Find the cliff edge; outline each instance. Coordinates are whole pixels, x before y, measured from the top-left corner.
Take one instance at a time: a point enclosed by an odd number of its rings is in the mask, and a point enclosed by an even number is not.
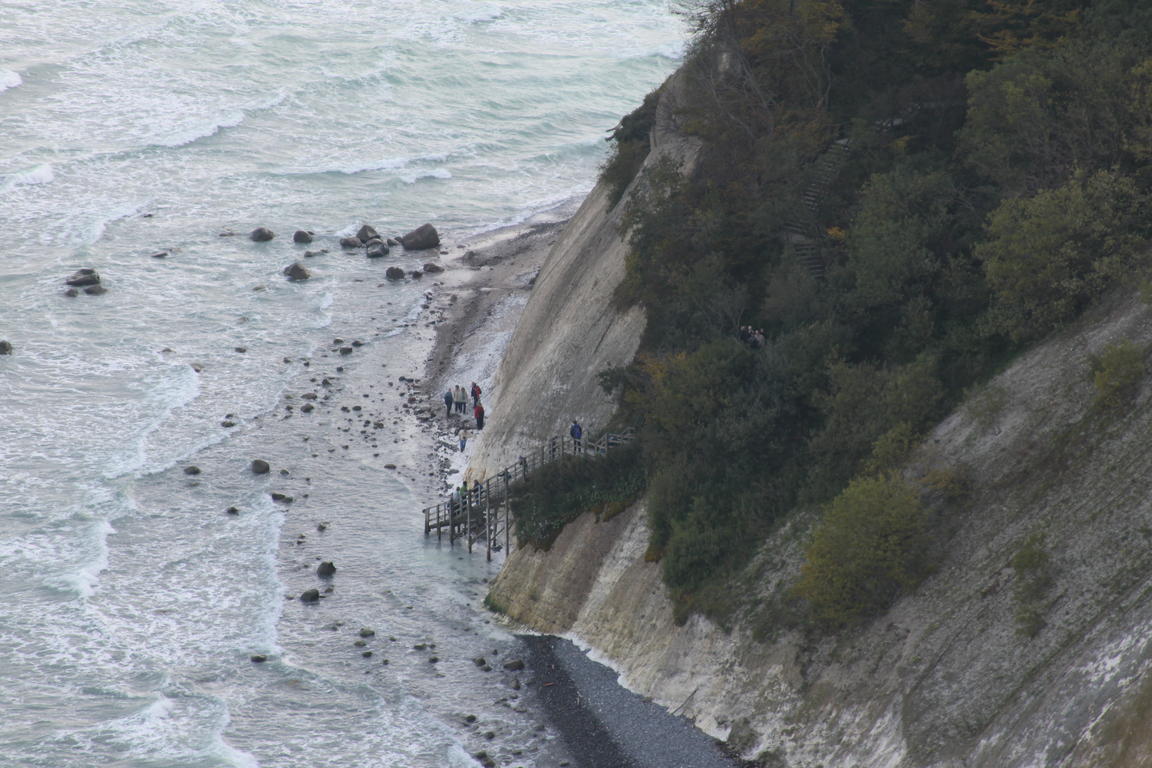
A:
[[[617,203],[606,184],[599,182],[560,234],[537,277],[531,294],[485,399],[490,421],[481,434],[469,468],[471,477],[486,478],[542,444],[551,436],[565,434],[572,420],[579,420],[589,436],[603,430],[615,410],[614,401],[598,386],[598,373],[632,361],[645,329],[646,318],[642,307],[619,310],[613,303],[614,290],[624,277],[628,246],[620,227],[621,216],[637,185],[644,184],[646,168],[668,159],[689,173],[699,150],[699,142],[681,133],[677,118],[686,88],[684,72],[674,74],[662,87],[651,137],[652,149],[639,173]]]

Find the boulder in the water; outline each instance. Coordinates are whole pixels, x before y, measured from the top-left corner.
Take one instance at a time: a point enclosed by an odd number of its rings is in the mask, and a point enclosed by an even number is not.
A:
[[[378,232],[372,226],[365,224],[357,232],[356,237],[363,242],[365,242],[371,239],[379,237]]]
[[[260,459],[256,459],[251,462],[250,469],[255,474],[260,475],[269,473],[270,469],[270,465],[267,461]]]
[[[429,262],[423,265],[423,272],[432,274],[441,273],[444,271],[443,267],[434,263]]]
[[[271,230],[265,227],[259,227],[251,232],[249,236],[252,241],[257,242],[265,242],[274,239],[275,235]]]
[[[293,243],[306,244],[313,242],[313,236],[310,232],[302,230],[298,230],[294,232],[293,239]]]
[[[318,565],[316,572],[316,576],[323,578],[330,578],[335,574],[336,568],[331,561],[323,561]]]
[[[421,250],[435,248],[439,246],[440,240],[438,233],[434,226],[429,223],[427,223],[401,237],[400,242],[406,250]]]
[[[320,593],[318,589],[313,588],[305,591],[301,594],[299,598],[301,602],[310,603],[314,603],[320,601]]]
[[[13,351],[13,346],[9,341],[5,340],[0,340],[0,355],[11,355]]]
[[[83,289],[85,294],[90,295],[102,295],[107,293],[107,289],[102,285],[98,284],[88,286]]]
[[[367,246],[366,255],[369,258],[380,258],[388,255],[389,251],[388,248],[382,241],[376,240]]]
[[[184,468],[184,474],[188,475],[193,476],[201,474],[201,469],[195,465],[191,465]]]
[[[363,246],[363,241],[356,237],[345,237],[340,239],[339,243],[342,248],[349,249],[359,248]]]
[[[295,262],[283,270],[283,274],[291,281],[301,281],[308,280],[311,275],[308,269],[298,262]]]
[[[80,268],[75,273],[65,280],[66,285],[76,287],[81,287],[95,285],[101,283],[101,278],[99,274],[95,269],[89,268]]]
[[[405,276],[405,272],[402,268],[396,267],[390,267],[386,270],[385,275],[388,280],[403,280]]]

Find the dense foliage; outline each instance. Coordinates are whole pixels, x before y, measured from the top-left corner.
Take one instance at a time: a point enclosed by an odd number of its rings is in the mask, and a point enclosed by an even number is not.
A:
[[[636,364],[603,377],[622,397],[621,419],[637,427],[650,503],[653,550],[681,607],[718,611],[710,596],[740,570],[770,531],[794,510],[832,503],[824,513],[851,533],[832,540],[827,522],[810,543],[802,590],[818,613],[851,614],[844,601],[858,601],[864,613],[914,585],[922,564],[909,561],[877,583],[848,587],[826,567],[830,552],[866,572],[889,522],[906,543],[932,537],[914,521],[910,497],[882,477],[901,462],[926,428],[1018,349],[1064,326],[1118,282],[1139,282],[1147,265],[1149,166],[1152,150],[1152,8],[1137,0],[885,0],[710,0],[688,8],[700,32],[686,67],[693,108],[678,119],[705,142],[702,157],[691,175],[667,164],[650,164],[625,213],[632,251],[618,301],[643,304],[650,320]],[[1121,397],[1134,365],[1121,355],[1103,362],[1102,397]],[[629,178],[647,144],[625,131],[612,172]],[[766,332],[762,348],[738,341],[738,329],[749,324]],[[621,126],[647,126],[651,103]]]
[[[516,518],[516,534],[520,545],[528,544],[545,549],[549,548],[565,525],[583,513],[593,511],[603,516],[607,508],[614,510],[635,501],[644,489],[644,478],[639,466],[637,447],[625,446],[614,450],[608,457],[573,455],[543,466],[528,476],[527,481],[514,485],[511,502]]]
[[[816,616],[823,622],[834,625],[844,624],[868,615],[886,606],[891,599],[905,589],[916,585],[929,569],[928,553],[927,516],[914,490],[895,477],[880,475],[856,479],[829,505],[821,522],[815,530],[796,590],[813,605]]]

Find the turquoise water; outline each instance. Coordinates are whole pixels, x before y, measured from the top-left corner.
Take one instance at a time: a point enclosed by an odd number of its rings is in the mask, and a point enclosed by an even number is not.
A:
[[[367,221],[388,235],[433,221],[451,245],[535,216],[558,215],[590,187],[605,150],[603,135],[675,66],[684,32],[664,1],[290,0],[218,1],[0,0],[0,333],[17,351],[0,362],[0,654],[5,673],[0,692],[0,766],[470,766],[469,753],[485,746],[519,765],[551,765],[562,756],[528,700],[507,700],[507,689],[473,670],[477,646],[514,650],[514,642],[475,609],[491,567],[425,543],[413,512],[425,499],[420,454],[395,407],[396,375],[417,373],[425,283],[382,284],[386,265],[417,266],[426,256],[396,254],[380,263],[340,250],[335,241]],[[286,406],[340,366],[339,398],[360,398],[383,427],[361,438],[340,411],[309,422]],[[316,581],[311,574],[319,557],[342,563],[334,595],[309,612],[291,598]],[[80,266],[99,269],[108,294],[66,298],[62,280]],[[313,230],[325,254],[306,259],[289,235],[297,228]],[[294,260],[307,261],[313,279],[289,284],[279,272]],[[254,455],[270,459],[277,472],[256,480],[245,469]],[[332,351],[334,338],[364,340],[347,360]],[[242,235],[260,225],[278,232],[271,243],[255,244]],[[371,625],[380,631],[363,647],[353,646],[356,628]],[[464,712],[476,714],[495,735],[460,725]],[[443,664],[413,648],[435,638]],[[270,501],[271,489],[297,494],[293,506]],[[383,469],[382,451],[412,472]]]

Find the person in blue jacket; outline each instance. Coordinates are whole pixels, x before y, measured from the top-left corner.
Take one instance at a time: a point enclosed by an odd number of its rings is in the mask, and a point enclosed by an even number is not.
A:
[[[569,433],[573,440],[574,448],[574,452],[581,452],[582,448],[582,438],[583,430],[578,421],[573,420]]]

